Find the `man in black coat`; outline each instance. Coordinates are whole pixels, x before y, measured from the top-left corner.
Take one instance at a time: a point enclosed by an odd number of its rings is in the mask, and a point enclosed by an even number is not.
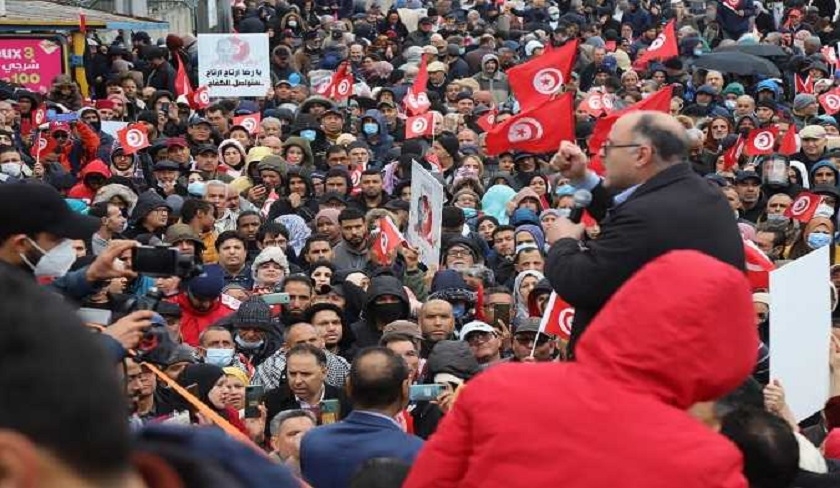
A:
[[[735,218],[722,193],[696,174],[685,160],[689,143],[685,129],[671,116],[658,112],[637,111],[623,116],[614,125],[600,152],[606,169],[604,181],[586,169],[587,159],[579,147],[564,141],[551,163],[578,187],[590,189],[594,197],[588,211],[600,221],[601,232],[596,240],[583,240],[583,226],[561,218],[547,230],[547,240],[551,244],[546,265],[546,275],[555,291],[576,309],[569,348],[571,352],[590,321],[617,289],[634,273],[654,258],[676,249],[695,249],[742,269],[745,265],[744,249]]]

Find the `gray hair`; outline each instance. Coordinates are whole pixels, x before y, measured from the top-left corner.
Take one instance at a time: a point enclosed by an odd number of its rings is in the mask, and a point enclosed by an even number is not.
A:
[[[264,119],[263,119],[260,124],[262,128],[265,128],[272,125],[276,127],[280,127],[282,126],[282,122],[277,118],[273,117],[268,117]]]
[[[705,141],[705,136],[703,131],[697,128],[691,128],[686,131],[686,134],[689,141],[692,142]]]
[[[212,180],[205,182],[205,190],[204,195],[206,196],[210,187],[225,187],[225,195],[227,199],[229,192],[229,188],[228,184],[220,180]]]
[[[317,425],[317,420],[314,415],[314,414],[308,411],[300,409],[289,410],[281,411],[272,418],[269,425],[271,435],[273,436],[278,434],[286,421],[296,418],[307,418]]]

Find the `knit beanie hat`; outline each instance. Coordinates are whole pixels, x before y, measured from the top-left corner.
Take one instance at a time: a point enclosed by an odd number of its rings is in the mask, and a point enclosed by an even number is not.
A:
[[[268,331],[272,328],[271,320],[271,310],[269,305],[259,296],[252,296],[242,303],[234,315],[232,323],[234,328],[255,328]]]
[[[281,248],[274,246],[269,246],[264,249],[260,253],[254,260],[251,268],[252,270],[253,278],[256,279],[257,272],[260,266],[269,262],[274,262],[280,265],[283,269],[285,274],[289,275],[289,266],[287,257]]]
[[[801,111],[807,107],[807,106],[817,102],[816,96],[809,94],[801,93],[795,96],[792,107],[797,112]]]

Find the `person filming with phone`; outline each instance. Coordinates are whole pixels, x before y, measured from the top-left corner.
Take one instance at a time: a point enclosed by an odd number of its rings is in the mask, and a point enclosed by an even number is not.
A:
[[[675,249],[695,249],[741,269],[745,267],[744,249],[735,219],[722,193],[693,172],[686,160],[689,143],[686,131],[675,118],[659,112],[638,111],[619,117],[599,152],[606,170],[603,180],[587,167],[588,159],[579,146],[563,141],[551,164],[577,188],[589,190],[593,198],[587,210],[600,221],[601,233],[595,240],[584,239],[584,225],[560,217],[547,230],[547,241],[551,245],[546,262],[546,275],[557,294],[576,309],[569,347],[570,354],[591,320],[619,287],[642,266],[658,256]]]

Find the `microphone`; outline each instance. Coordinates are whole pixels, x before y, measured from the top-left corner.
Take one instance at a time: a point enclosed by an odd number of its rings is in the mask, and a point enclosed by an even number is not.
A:
[[[583,189],[576,190],[573,195],[573,199],[574,205],[568,217],[570,221],[576,224],[580,223],[584,211],[590,204],[592,200],[592,195],[590,191]]]

